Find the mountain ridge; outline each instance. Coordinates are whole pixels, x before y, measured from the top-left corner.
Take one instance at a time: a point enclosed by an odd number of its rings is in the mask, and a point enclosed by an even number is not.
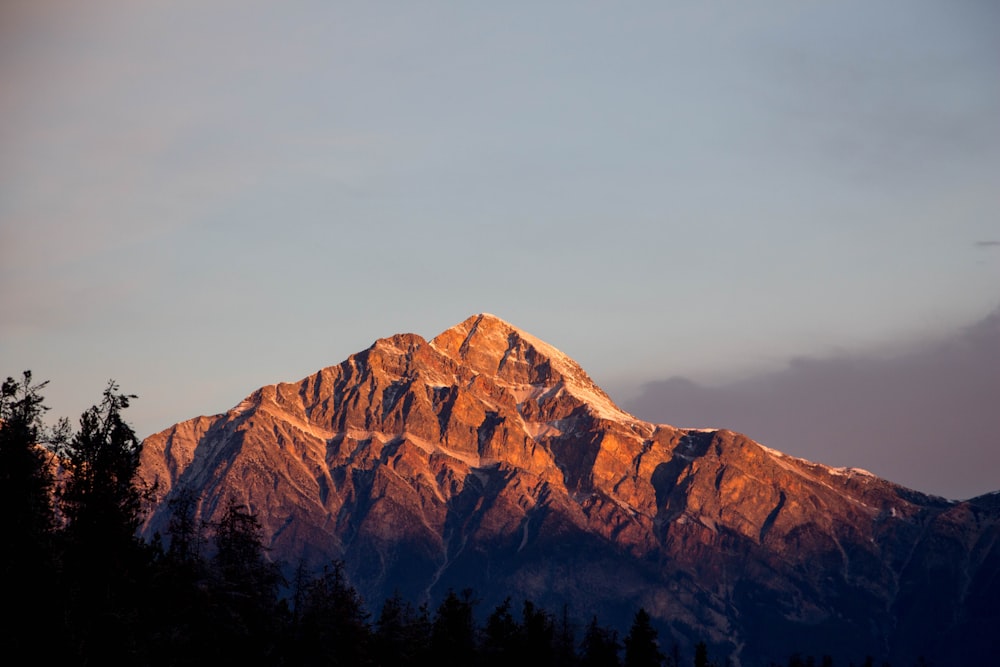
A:
[[[772,638],[793,628],[805,648],[814,650],[825,640],[888,658],[916,658],[897,628],[922,625],[899,601],[921,598],[914,572],[950,566],[946,605],[958,619],[966,615],[963,581],[980,579],[993,591],[998,562],[998,510],[988,499],[959,503],[923,494],[855,469],[837,469],[781,454],[731,430],[681,429],[645,422],[619,409],[577,363],[556,348],[487,312],[470,317],[428,341],[415,334],[396,334],[296,382],[262,386],[227,413],[182,422],[145,440],[141,472],[147,483],[158,483],[159,501],[143,528],[147,536],[167,530],[170,496],[185,487],[197,491],[201,519],[216,517],[227,497],[237,497],[260,515],[267,544],[278,558],[318,565],[341,558],[365,598],[377,600],[398,589],[415,598],[430,598],[451,587],[473,586],[492,601],[511,591],[550,604],[566,603],[620,615],[642,604],[681,645],[702,636],[738,662],[764,659],[777,649]],[[942,643],[967,626],[952,622]]]

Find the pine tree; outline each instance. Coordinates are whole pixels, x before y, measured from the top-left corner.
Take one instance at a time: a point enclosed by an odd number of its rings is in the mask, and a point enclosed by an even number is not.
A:
[[[260,524],[255,514],[231,498],[227,502],[223,515],[215,525],[214,554],[210,562],[211,584],[209,590],[212,608],[213,630],[216,634],[212,647],[217,653],[219,659],[241,663],[265,660],[277,650],[276,643],[286,617],[277,597],[282,580],[279,567],[267,559],[263,543]]]
[[[520,654],[523,659],[537,662],[541,664],[551,664],[553,656],[554,625],[551,615],[543,609],[539,608],[529,600],[525,600],[522,609],[522,615],[520,649]]]
[[[201,550],[206,535],[195,519],[196,497],[190,491],[182,490],[168,502],[171,514],[167,532],[168,548],[154,548],[152,598],[155,602],[148,626],[151,664],[176,665],[195,665],[202,646],[211,645],[214,641],[212,630],[216,620],[211,613],[210,597],[207,590],[209,575],[208,563]],[[158,544],[159,535],[154,537],[154,545]]]
[[[467,589],[462,592],[461,597],[451,590],[438,607],[433,623],[431,634],[431,662],[440,667],[463,667],[472,663],[476,658],[476,630],[473,611],[474,603],[472,590]]]
[[[695,646],[694,667],[708,667],[707,646],[705,642],[701,641]]]
[[[598,624],[598,620],[595,615],[588,625],[581,643],[580,656],[580,663],[582,667],[616,667],[620,666],[619,654],[621,647],[618,640],[616,631]]]
[[[280,576],[278,568],[267,559],[259,519],[250,509],[230,498],[222,516],[215,525],[214,542],[215,552],[211,562],[224,587],[244,596],[260,595],[266,598],[276,597]]]
[[[384,601],[381,611],[375,625],[373,648],[376,664],[388,666],[425,664],[428,647],[430,630],[429,614],[425,605],[416,609],[400,595],[398,591]]]
[[[650,615],[641,607],[635,615],[630,631],[624,640],[625,648],[625,667],[660,667],[664,657],[659,649],[657,639],[659,633],[652,627]]]
[[[202,551],[204,544],[204,534],[196,519],[197,513],[198,498],[192,489],[182,488],[174,492],[167,503],[170,516],[167,528],[169,543],[167,549],[167,555],[174,561],[178,563],[198,563],[202,561]]]
[[[299,614],[299,625],[296,640],[301,665],[359,666],[371,663],[371,630],[362,599],[347,580],[342,562],[336,561],[329,567],[325,568],[322,574],[308,584],[305,593],[301,597],[303,607]]]
[[[62,450],[68,476],[61,498],[61,508],[67,521],[67,535],[84,546],[98,546],[106,553],[111,547],[113,556],[121,557],[138,542],[136,530],[141,520],[142,501],[146,496],[136,480],[141,444],[133,430],[124,420],[122,412],[136,396],[118,393],[118,385],[111,380],[104,391],[101,404],[93,406],[81,415],[79,431]]]
[[[514,658],[519,641],[520,627],[511,612],[511,599],[508,597],[494,609],[487,619],[483,630],[481,644],[484,664],[490,667],[508,665]]]
[[[53,485],[51,453],[40,445],[47,437],[41,417],[47,409],[40,392],[48,383],[32,384],[32,372],[25,371],[20,382],[8,377],[0,389],[0,525],[4,533],[4,546],[0,551],[0,581],[19,583],[5,588],[5,606],[16,611],[1,624],[0,638],[6,650],[15,655],[24,649],[34,649],[44,639],[50,647],[52,643],[45,629],[55,592],[52,586],[56,564],[53,555],[54,508],[52,503]]]
[[[577,664],[577,657],[575,649],[575,628],[570,619],[569,608],[567,604],[563,604],[562,612],[560,620],[554,640],[554,654],[553,665],[556,667],[569,667]]]
[[[48,452],[40,446],[44,436],[41,416],[47,408],[39,392],[48,382],[32,385],[31,371],[25,371],[21,383],[8,376],[0,391],[0,513],[0,519],[10,543],[18,548],[2,550],[0,564],[4,569],[0,572],[6,578],[13,573],[6,569],[11,565],[6,559],[31,550],[36,557],[46,550],[46,542],[54,526],[52,502],[52,489],[53,481]]]
[[[137,535],[145,493],[139,486],[136,478],[141,444],[122,414],[135,396],[120,393],[117,384],[111,380],[104,391],[101,403],[85,411],[80,418],[80,430],[59,449],[66,472],[66,480],[60,492],[60,508],[66,524],[62,532],[65,585],[69,593],[67,632],[80,659],[108,662],[140,660],[139,630],[143,625],[141,605],[149,603],[147,591],[151,552]]]

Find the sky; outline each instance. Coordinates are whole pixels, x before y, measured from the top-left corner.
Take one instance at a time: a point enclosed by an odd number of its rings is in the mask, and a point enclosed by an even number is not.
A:
[[[468,3],[59,0],[7,0],[0,13],[0,374],[45,379],[49,416],[76,419],[112,380],[136,399],[127,414],[141,438],[197,415],[224,412],[262,384],[297,380],[397,332],[431,337],[477,312],[493,313],[568,353],[625,408],[683,425],[735,419],[765,444],[820,462],[861,467],[924,491],[962,498],[1000,488],[999,425],[987,399],[1000,399],[995,347],[967,344],[972,332],[993,331],[1000,296],[1000,6],[991,0]],[[796,437],[779,405],[799,368],[820,368],[804,386],[817,397],[842,395],[848,380],[885,384],[855,421],[877,423],[879,401],[916,377],[903,370],[963,341],[981,357],[939,354],[951,377],[976,368],[986,376],[936,393],[934,414],[965,416],[935,456],[905,428],[851,429],[852,447],[838,445],[848,414],[815,416],[807,426],[827,440]],[[773,392],[766,419],[744,420],[732,397]],[[969,408],[971,385],[987,398],[978,412]],[[886,407],[886,423],[905,421],[908,413]]]

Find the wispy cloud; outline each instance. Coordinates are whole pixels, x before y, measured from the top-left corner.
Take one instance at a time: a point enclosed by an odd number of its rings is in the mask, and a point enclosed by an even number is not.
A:
[[[1000,247],[1000,240],[979,240],[981,241],[976,241],[974,245],[981,248]]]
[[[641,418],[681,426],[730,428],[789,454],[832,465],[859,467],[918,490],[961,499],[1000,488],[1000,450],[995,446],[1000,420],[996,405],[1000,376],[1000,312],[998,308],[990,316],[948,338],[895,356],[877,355],[794,360],[786,369],[721,386],[705,386],[680,377],[647,384],[642,394],[623,406]]]

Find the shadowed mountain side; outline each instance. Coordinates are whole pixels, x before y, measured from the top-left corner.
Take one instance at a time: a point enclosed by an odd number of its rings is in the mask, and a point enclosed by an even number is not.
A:
[[[793,360],[787,369],[719,386],[703,386],[679,377],[645,384],[640,395],[622,404],[624,408],[645,420],[692,426],[715,425],[737,430],[781,451],[831,465],[861,467],[906,486],[950,498],[966,498],[1000,489],[1000,308],[981,321],[944,340],[893,356],[864,356]]]

